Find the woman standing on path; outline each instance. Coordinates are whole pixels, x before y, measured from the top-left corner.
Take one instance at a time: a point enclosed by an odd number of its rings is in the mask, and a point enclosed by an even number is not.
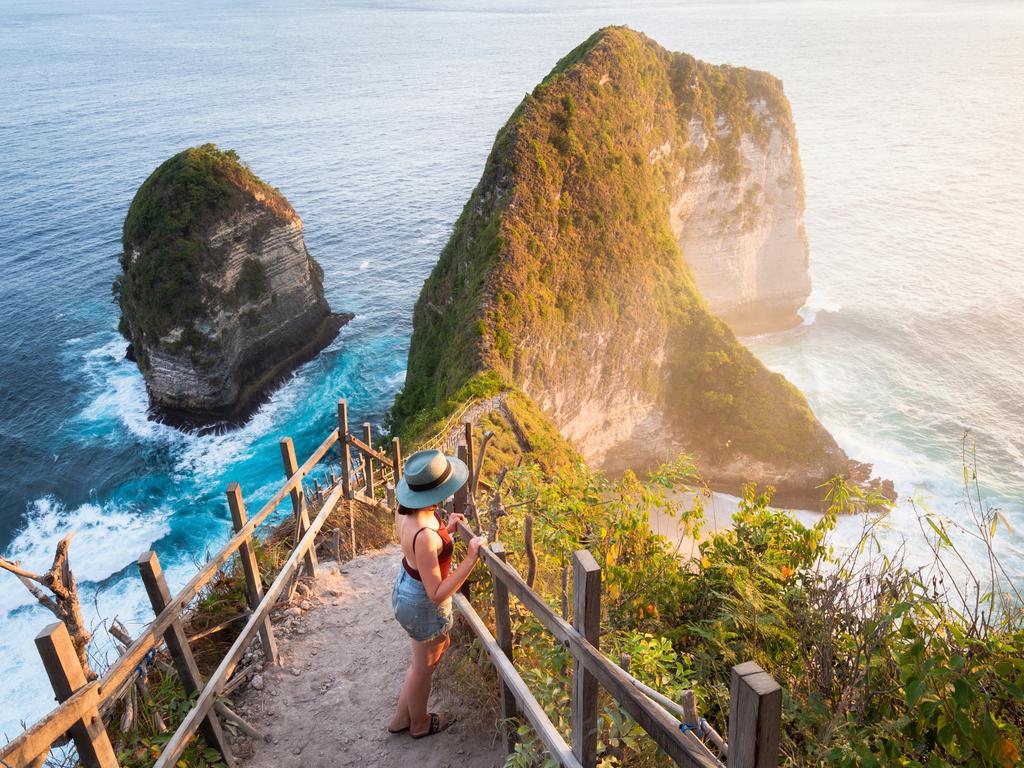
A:
[[[448,634],[453,622],[451,597],[464,583],[478,560],[480,547],[487,542],[482,536],[474,537],[469,543],[467,556],[454,571],[449,571],[454,547],[451,535],[464,516],[453,513],[445,524],[440,515],[439,506],[467,482],[469,472],[464,463],[437,450],[424,450],[413,454],[407,461],[403,475],[396,485],[396,496],[399,503],[395,517],[396,529],[404,557],[392,594],[392,603],[396,619],[412,639],[412,660],[407,670],[394,715],[388,727],[390,733],[400,733],[408,729],[413,738],[420,738],[443,731],[455,720],[454,716],[446,713],[427,713],[427,707],[433,672],[450,643]]]

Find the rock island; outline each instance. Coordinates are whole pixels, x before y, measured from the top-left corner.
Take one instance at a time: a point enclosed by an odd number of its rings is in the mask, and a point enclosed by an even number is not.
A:
[[[114,296],[121,309],[120,331],[130,343],[129,353],[142,371],[156,418],[187,428],[241,423],[292,370],[328,345],[351,315],[332,313],[323,293],[323,270],[305,248],[302,221],[282,194],[256,176],[234,153],[208,144],[182,151],[159,166],[141,186],[131,204],[123,228],[122,272],[114,283]]]

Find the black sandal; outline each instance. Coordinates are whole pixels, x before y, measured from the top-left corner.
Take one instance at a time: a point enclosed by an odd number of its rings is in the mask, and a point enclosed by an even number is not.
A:
[[[447,713],[443,713],[444,720],[442,721],[441,716],[437,713],[429,713],[430,717],[430,726],[427,732],[419,734],[415,734],[410,731],[410,734],[413,739],[419,739],[442,732],[452,725],[456,720],[455,716],[448,715]]]

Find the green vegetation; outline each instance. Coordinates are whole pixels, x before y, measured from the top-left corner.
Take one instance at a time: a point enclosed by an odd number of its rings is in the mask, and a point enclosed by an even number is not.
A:
[[[577,464],[548,473],[530,459],[509,475],[509,499],[536,499],[501,519],[501,538],[516,569],[526,572],[522,527],[525,514],[532,514],[539,565],[535,586],[557,612],[563,602],[561,574],[576,549],[587,547],[602,567],[602,651],[613,660],[628,652],[633,674],[672,698],[694,689],[701,715],[724,734],[727,725],[729,667],[754,659],[783,685],[783,764],[797,766],[1018,766],[1024,728],[1024,603],[993,554],[975,576],[953,546],[949,522],[923,512],[919,521],[935,554],[932,562],[920,569],[903,563],[897,554],[882,555],[876,534],[885,514],[866,517],[861,541],[844,554],[836,554],[828,541],[838,515],[878,502],[836,480],[828,487],[829,513],[811,528],[768,506],[771,496],[747,489],[731,529],[704,535],[702,503],[706,491],[688,461],[665,466],[644,484],[630,474],[615,484]],[[569,738],[571,658],[517,601],[512,601],[516,665],[560,731]],[[599,766],[670,765],[640,728],[606,696],[600,701]],[[692,559],[649,530],[648,514],[653,508],[673,515],[699,543]],[[967,489],[964,504],[973,535],[989,550],[1001,518]],[[542,748],[527,725],[522,725],[519,746],[507,765],[527,767],[543,763]],[[478,610],[488,615],[490,589],[477,598]],[[680,491],[695,491],[695,502],[682,503]]]
[[[782,377],[767,371],[705,307],[670,228],[669,202],[683,170],[699,160],[716,157],[727,179],[738,176],[739,139],[746,134],[763,143],[769,134],[766,119],[750,103],[762,99],[786,136],[795,141],[789,109],[778,79],[742,68],[711,66],[685,55],[669,53],[639,33],[615,27],[601,30],[564,58],[521,104],[498,134],[486,167],[416,305],[406,384],[392,410],[392,428],[404,436],[416,435],[457,408],[469,383],[484,380],[513,384],[529,395],[600,383],[611,390],[642,393],[666,403],[675,435],[683,438],[702,462],[724,463],[743,457],[769,462],[835,462],[835,444],[814,418],[803,396]],[[703,154],[687,140],[691,119],[700,119],[710,140]],[[601,367],[592,363],[596,349],[607,362]],[[714,126],[723,119],[729,130],[720,134]]]
[[[114,296],[122,311],[120,330],[140,351],[157,343],[167,332],[179,327],[192,328],[193,322],[206,316],[212,299],[224,298],[212,295],[213,288],[200,279],[204,272],[219,264],[224,254],[208,245],[207,229],[230,211],[241,210],[254,198],[277,219],[288,220],[297,216],[282,194],[258,178],[232,150],[222,151],[211,143],[180,152],[159,166],[140,187],[129,209],[123,228],[122,274],[114,281]],[[235,298],[253,299],[266,289],[266,275],[258,261],[248,260],[235,291]],[[206,343],[201,333],[185,334],[179,343],[188,348]]]
[[[265,266],[257,259],[249,257],[244,260],[240,274],[235,286],[235,296],[240,302],[257,300],[267,291],[268,283]]]

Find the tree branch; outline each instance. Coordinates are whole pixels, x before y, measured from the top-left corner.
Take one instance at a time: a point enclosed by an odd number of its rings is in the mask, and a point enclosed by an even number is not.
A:
[[[20,561],[13,562],[1,557],[0,558],[0,568],[8,571],[24,579],[29,579],[43,584],[43,577],[21,568]]]
[[[17,574],[19,579],[36,599],[42,605],[53,613],[57,618],[61,618],[58,607],[55,602],[34,583],[27,577]]]

